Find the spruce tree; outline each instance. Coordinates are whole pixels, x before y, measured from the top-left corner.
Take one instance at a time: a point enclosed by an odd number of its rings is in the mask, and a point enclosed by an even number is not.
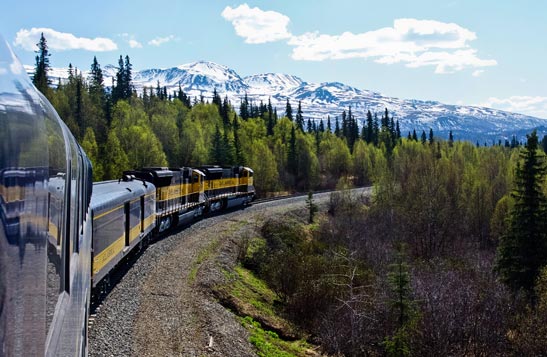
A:
[[[38,49],[36,58],[35,56],[36,61],[33,79],[33,83],[39,91],[45,95],[48,93],[50,81],[48,77],[48,72],[50,68],[49,60],[50,54],[48,50],[47,41],[42,33],[38,44],[36,44]]]
[[[293,121],[293,117],[292,110],[288,97],[287,99],[286,104],[285,116],[291,121]]]
[[[429,144],[433,144],[434,142],[434,137],[432,128],[430,128],[429,135]]]
[[[338,117],[336,117],[335,123],[335,127],[334,134],[339,137],[342,135],[340,127]]]
[[[369,109],[367,112],[366,125],[366,137],[364,138],[367,143],[372,143],[373,141],[374,131],[374,127],[373,118],[371,113]]]
[[[425,131],[426,130],[423,130],[421,136],[421,140],[422,144],[425,144],[427,141],[427,137]]]
[[[221,133],[218,125],[216,125],[216,127],[215,131],[211,145],[210,157],[210,161],[214,164],[219,165],[224,163],[224,151],[222,139],[222,135]]]
[[[396,248],[397,253],[395,263],[389,266],[388,281],[391,292],[392,298],[389,302],[392,311],[392,315],[396,323],[397,328],[393,336],[387,338],[384,342],[386,350],[388,356],[396,356],[398,357],[411,355],[409,347],[410,341],[410,329],[416,317],[416,312],[415,303],[412,297],[412,290],[410,276],[409,267],[405,260],[404,245],[398,244]]]
[[[313,131],[313,126],[310,118],[309,120],[308,118],[306,130],[308,133],[312,133]]]
[[[287,154],[287,159],[288,171],[295,176],[297,176],[298,166],[297,158],[296,145],[296,137],[295,128],[296,127],[292,126],[291,131],[291,135],[289,143],[289,146]]]
[[[547,200],[542,190],[542,186],[545,178],[546,169],[543,155],[538,152],[538,138],[535,130],[531,135],[527,136],[528,140],[526,147],[521,153],[521,162],[517,166],[515,177],[515,187],[512,195],[515,201],[514,207],[510,210],[508,231],[501,238],[498,248],[497,269],[503,281],[515,292],[523,289],[529,296],[533,296],[534,285],[541,268],[547,264]]]
[[[415,129],[413,129],[412,137],[412,141],[413,140],[417,142],[418,140],[417,134]]]
[[[238,118],[236,114],[234,113],[233,125],[234,143],[234,159],[236,164],[239,165],[244,165],[246,164],[241,145],[239,137],[239,127]]]
[[[299,101],[298,104],[297,112],[295,120],[297,127],[300,131],[303,131],[304,129],[304,121],[303,114],[301,106],[301,101]]]
[[[125,59],[123,75],[123,99],[127,99],[131,98],[133,92],[132,81],[132,64],[130,63],[130,59],[128,55],[126,55]],[[167,97],[167,94],[165,89],[164,94],[164,96]]]
[[[451,129],[449,132],[448,144],[449,142],[449,147],[453,147],[454,139],[453,134]]]
[[[267,135],[272,137],[273,133],[274,124],[273,113],[274,115],[273,110],[271,102],[271,98],[268,98],[267,113],[268,113],[267,122]]]
[[[379,132],[380,132],[377,114],[375,112],[373,123],[372,141],[376,147],[377,145],[378,147],[379,137]]]

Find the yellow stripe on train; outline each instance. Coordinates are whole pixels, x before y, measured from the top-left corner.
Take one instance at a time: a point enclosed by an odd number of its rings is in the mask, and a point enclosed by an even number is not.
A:
[[[122,251],[125,245],[125,233],[114,242],[94,257],[93,262],[93,275],[95,275],[103,268],[118,254]]]
[[[159,188],[157,188],[157,199],[160,201],[175,199],[183,197],[194,193],[199,192],[199,184],[193,183],[195,184],[177,184]]]

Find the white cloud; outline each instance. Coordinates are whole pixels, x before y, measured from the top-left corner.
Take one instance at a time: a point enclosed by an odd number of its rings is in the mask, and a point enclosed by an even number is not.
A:
[[[133,48],[141,48],[143,47],[141,43],[136,40],[132,39],[128,41],[130,47]]]
[[[387,64],[402,63],[411,68],[416,68],[426,66],[435,66],[435,73],[450,73],[462,70],[466,68],[477,68],[497,65],[497,61],[480,59],[476,54],[477,51],[469,46],[468,42],[476,39],[475,33],[456,24],[429,20],[405,19],[395,19],[394,26],[357,34],[345,32],[340,35],[329,35],[314,33],[306,33],[300,36],[293,36],[288,43],[293,46],[292,58],[296,60],[321,61],[329,59],[370,58],[378,63]]]
[[[512,96],[508,98],[489,97],[485,102],[478,104],[480,106],[489,107],[497,109],[526,114],[547,119],[547,97],[537,96]]]
[[[227,6],[221,15],[233,25],[238,36],[244,37],[246,43],[257,44],[287,39],[289,45],[294,47],[291,56],[294,60],[311,61],[337,60],[355,58],[370,59],[378,63],[387,64],[401,63],[411,68],[430,66],[435,67],[435,73],[451,73],[470,68],[480,68],[497,65],[496,60],[479,58],[476,51],[468,44],[477,38],[475,33],[454,23],[448,23],[432,20],[421,20],[410,18],[395,19],[392,27],[386,27],[362,33],[345,32],[339,35],[329,35],[316,32],[308,32],[301,35],[292,35],[287,29],[290,19],[283,14],[273,11],[264,11],[256,7],[250,8],[246,3],[235,8]],[[483,73],[476,70],[472,74],[477,76]]]
[[[477,77],[481,76],[483,72],[484,73],[485,71],[483,70],[475,70],[472,74],[472,76]]]
[[[231,22],[235,29],[238,36],[245,38],[245,43],[256,44],[271,42],[289,38],[293,35],[287,29],[290,19],[286,16],[280,13],[273,11],[264,11],[256,7],[250,8],[246,3],[235,8],[227,6],[221,14],[224,19]]]
[[[169,42],[175,39],[175,36],[171,35],[170,36],[164,37],[157,37],[154,39],[148,42],[148,44],[154,46],[158,47],[165,43]]]
[[[14,44],[23,48],[26,50],[33,51],[37,50],[36,44],[38,43],[42,32],[43,33],[49,48],[57,51],[78,49],[97,52],[108,51],[112,51],[117,49],[117,44],[110,39],[98,37],[93,39],[81,37],[76,37],[74,34],[59,32],[49,28],[33,28],[31,29],[22,29],[17,32]]]

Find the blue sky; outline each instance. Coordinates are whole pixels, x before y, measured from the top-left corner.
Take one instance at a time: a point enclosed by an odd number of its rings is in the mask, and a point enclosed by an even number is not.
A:
[[[182,1],[178,0],[132,1],[25,1],[3,0],[3,10],[0,14],[0,33],[12,46],[24,64],[33,64],[35,44],[43,30],[50,46],[52,67],[66,67],[70,63],[81,69],[88,69],[95,54],[101,65],[116,64],[120,54],[129,55],[135,70],[150,68],[166,68],[199,60],[213,61],[231,67],[242,76],[270,72],[294,74],[309,82],[337,81],[363,89],[378,91],[385,95],[409,99],[437,100],[450,104],[483,105],[547,118],[547,1],[484,0],[410,1],[309,0],[245,1]]]

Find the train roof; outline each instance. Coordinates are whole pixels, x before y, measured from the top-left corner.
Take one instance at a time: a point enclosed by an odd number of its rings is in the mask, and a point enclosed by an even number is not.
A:
[[[119,205],[123,202],[129,201],[143,195],[154,193],[155,189],[155,186],[149,182],[144,182],[140,180],[133,180],[127,181],[119,180],[109,181],[97,182],[93,184],[93,192],[91,200],[91,209],[94,211],[101,211],[115,207]]]

